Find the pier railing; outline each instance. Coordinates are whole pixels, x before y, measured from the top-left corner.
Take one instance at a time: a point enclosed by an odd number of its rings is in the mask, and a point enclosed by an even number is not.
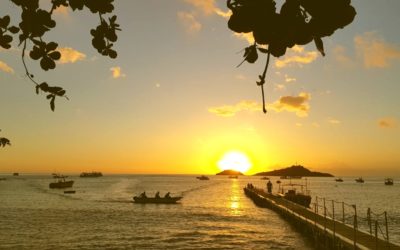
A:
[[[389,242],[389,238],[388,217],[386,212],[379,214],[374,213],[371,209],[367,210],[366,217],[360,216],[356,205],[346,203],[320,197],[316,197],[313,203],[310,204],[310,208],[306,208],[302,206],[285,199],[280,196],[269,193],[262,189],[257,188],[249,183],[244,189],[245,194],[258,206],[272,209],[279,213],[290,222],[300,226],[300,230],[307,235],[312,234],[316,243],[323,244],[322,249],[381,249],[400,250],[400,246]]]
[[[354,230],[354,242],[357,243],[357,231],[364,231],[368,233],[376,238],[376,240],[381,239],[389,243],[389,236],[388,219],[387,212],[385,211],[379,214],[372,212],[371,207],[367,209],[366,217],[361,216],[360,213],[358,213],[356,205],[325,198],[323,198],[316,196],[314,202],[310,204],[311,209],[313,209],[313,212],[324,217],[325,219],[325,228],[326,226],[326,222],[329,218],[329,220],[333,221],[333,225],[334,229],[333,233],[335,234],[335,227],[336,223],[339,223],[351,226]]]

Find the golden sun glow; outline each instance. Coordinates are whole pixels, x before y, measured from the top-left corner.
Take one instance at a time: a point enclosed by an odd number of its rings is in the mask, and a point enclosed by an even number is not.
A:
[[[222,170],[232,170],[239,171],[243,173],[249,170],[252,165],[252,164],[249,159],[244,153],[237,151],[231,151],[226,153],[225,153],[222,157],[218,162],[218,167]]]

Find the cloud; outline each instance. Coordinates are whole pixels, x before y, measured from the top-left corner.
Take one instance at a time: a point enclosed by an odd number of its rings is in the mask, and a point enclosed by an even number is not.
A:
[[[231,14],[230,10],[225,12],[216,6],[215,0],[183,0],[187,3],[190,4],[200,11],[204,14],[206,15],[210,15],[215,14],[224,18],[228,18]]]
[[[66,18],[69,17],[69,8],[62,5],[61,6],[54,10],[54,14],[62,16]]]
[[[12,74],[14,73],[14,69],[12,68],[4,62],[0,61],[0,70],[5,72],[8,73]]]
[[[378,126],[381,128],[385,129],[396,128],[397,126],[397,120],[395,118],[391,117],[384,117],[386,118],[382,118],[378,120]]]
[[[251,32],[249,33],[233,33],[234,36],[238,38],[238,39],[245,40],[250,44],[254,44],[255,40],[253,36],[253,33]]]
[[[367,32],[362,35],[356,36],[354,40],[355,45],[358,55],[362,57],[365,68],[385,68],[391,66],[391,61],[400,59],[400,47],[387,43],[381,38],[377,36],[375,32]]]
[[[121,67],[117,66],[118,67],[114,67],[110,68],[110,71],[112,72],[112,76],[114,79],[123,78],[121,77],[126,77],[126,76],[123,72],[122,74],[122,70]]]
[[[313,127],[318,128],[320,127],[320,124],[316,122],[313,122],[312,125]]]
[[[295,112],[297,116],[301,117],[305,117],[309,115],[308,114],[310,107],[308,102],[311,98],[311,94],[303,92],[296,96],[286,96],[280,97],[280,99],[273,103],[268,105],[268,109],[269,108],[278,112],[286,111],[291,112]]]
[[[305,51],[303,47],[295,45],[294,47],[287,51],[286,55],[282,59],[278,59],[275,61],[275,65],[277,68],[281,68],[293,65],[297,65],[301,66],[304,64],[309,64],[316,60],[319,54],[315,51]]]
[[[187,33],[192,34],[194,34],[200,31],[202,27],[201,23],[197,21],[196,17],[194,13],[184,12],[178,12],[178,14],[177,14],[179,19],[183,25]]]
[[[285,76],[285,82],[290,83],[290,82],[294,82],[298,79],[291,77],[289,77],[286,73]]]
[[[252,101],[247,100],[243,100],[238,103],[234,105],[226,105],[218,107],[213,107],[208,109],[209,112],[214,114],[218,116],[227,117],[231,117],[236,115],[236,113],[243,111],[251,111],[249,112],[257,111],[261,111],[263,107],[259,103]]]
[[[338,120],[334,118],[328,118],[328,120],[327,120],[330,124],[337,125],[341,124],[341,121]]]
[[[337,62],[339,62],[341,65],[350,67],[354,66],[355,63],[353,59],[348,56],[347,57],[347,52],[345,47],[338,45],[333,50],[333,55]]]
[[[63,47],[65,48],[60,48],[57,50],[61,53],[61,57],[59,61],[58,62],[62,64],[73,63],[83,60],[86,58],[86,55],[72,48],[68,47]]]

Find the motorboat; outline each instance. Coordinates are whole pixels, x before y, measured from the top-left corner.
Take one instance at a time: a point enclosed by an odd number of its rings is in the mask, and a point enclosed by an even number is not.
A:
[[[13,176],[19,176],[19,173],[15,172],[14,174],[13,172]]]
[[[391,178],[386,178],[385,181],[385,185],[393,185],[394,183],[393,179]]]
[[[358,183],[364,183],[364,179],[361,177],[358,178],[354,180]]]
[[[176,203],[183,198],[182,196],[172,197],[154,197],[138,196],[134,196],[133,199],[135,203],[148,204],[146,203],[155,204],[174,204]]]
[[[228,177],[231,179],[238,179],[238,176],[236,175],[232,175]]]
[[[209,180],[209,177],[208,177],[204,175],[196,177],[198,180]]]
[[[70,180],[68,181],[65,179],[69,176],[66,176],[58,174],[53,174],[53,178],[57,180],[56,181],[49,184],[49,188],[53,189],[57,188],[59,189],[72,187],[74,181]]]
[[[260,179],[262,180],[269,180],[269,178],[265,176]]]
[[[80,174],[80,177],[101,177],[103,176],[101,172],[84,172]]]
[[[64,191],[64,194],[74,194],[77,192],[74,190],[68,190]]]
[[[335,181],[338,182],[343,182],[343,179],[341,178],[336,178]]]
[[[279,195],[285,199],[307,208],[309,208],[311,201],[311,197],[310,192],[307,188],[307,185],[299,184],[295,184],[289,183],[291,184],[284,184],[280,186],[280,188]]]

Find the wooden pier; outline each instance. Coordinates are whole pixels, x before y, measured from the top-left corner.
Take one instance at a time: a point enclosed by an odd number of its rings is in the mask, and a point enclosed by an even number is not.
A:
[[[321,215],[312,210],[299,205],[285,199],[280,196],[268,193],[261,189],[256,188],[252,185],[243,188],[245,193],[257,206],[271,209],[277,212],[285,219],[294,226],[302,233],[313,240],[317,249],[381,249],[400,250],[400,246],[394,244],[389,242],[389,237],[382,239],[378,237],[378,221],[374,225],[374,233],[368,233],[360,231],[357,226],[357,213],[354,217],[354,225],[352,226],[344,223],[344,216],[342,221],[330,218],[326,216],[326,211]]]

